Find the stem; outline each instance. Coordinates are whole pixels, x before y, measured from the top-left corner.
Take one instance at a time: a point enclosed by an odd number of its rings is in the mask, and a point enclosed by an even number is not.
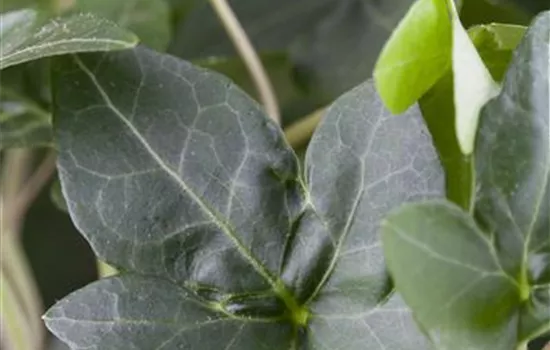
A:
[[[300,147],[305,145],[310,139],[322,118],[326,110],[322,108],[301,119],[287,128],[285,130],[285,135],[289,143],[292,147],[296,149]]]
[[[3,230],[15,231],[19,229],[20,222],[14,219],[13,214],[14,210],[13,206],[20,190],[27,178],[31,169],[32,157],[32,152],[28,149],[14,149],[5,152],[5,158],[2,166],[3,170],[0,179],[0,223]]]
[[[47,182],[55,170],[55,153],[50,152],[32,176],[28,176],[31,170],[33,158],[33,151],[29,149],[16,149],[7,151],[0,180],[0,266],[1,270],[0,301],[0,311],[2,338],[2,344],[10,350],[29,349],[42,349],[45,332],[40,316],[43,308],[39,293],[31,270],[19,240],[19,235],[27,209]]]
[[[56,168],[56,155],[54,151],[50,151],[34,173],[19,192],[12,204],[12,209],[10,213],[11,220],[17,225],[20,225],[29,207],[49,180],[54,173]]]
[[[225,29],[239,54],[243,60],[251,76],[259,95],[260,100],[264,107],[267,113],[276,123],[280,124],[280,114],[277,99],[272,85],[259,57],[235,14],[227,2],[227,0],[210,0],[210,2],[221,21]]]

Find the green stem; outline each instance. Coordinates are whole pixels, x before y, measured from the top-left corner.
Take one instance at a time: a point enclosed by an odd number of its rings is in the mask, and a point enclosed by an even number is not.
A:
[[[5,350],[16,350],[41,349],[43,344],[44,330],[40,317],[42,313],[42,307],[34,279],[18,240],[18,236],[13,234],[6,234],[5,230],[2,230],[1,262],[0,311],[2,322],[2,329],[10,346]]]
[[[259,97],[267,113],[276,123],[280,124],[280,113],[276,95],[271,82],[261,61],[257,53],[244,30],[230,6],[226,0],[210,0],[210,2],[239,54],[246,66],[258,92]]]
[[[314,132],[322,118],[326,110],[327,109],[322,108],[301,119],[287,128],[285,130],[285,135],[287,140],[292,147],[296,149],[306,145],[311,138]]]

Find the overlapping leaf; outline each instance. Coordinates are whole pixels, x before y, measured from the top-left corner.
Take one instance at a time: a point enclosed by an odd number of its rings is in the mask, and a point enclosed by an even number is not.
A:
[[[463,155],[459,147],[456,136],[455,119],[455,105],[453,99],[454,92],[453,85],[453,73],[450,66],[443,77],[420,99],[419,104],[425,119],[432,134],[446,172],[447,184],[447,195],[450,200],[469,210],[473,202],[472,196],[474,183],[471,159]],[[526,28],[521,26],[498,24],[489,24],[470,28],[469,34],[484,63],[496,81],[501,82],[512,57],[514,51],[525,33]]]
[[[418,0],[411,8],[407,14],[401,21],[386,44],[379,57],[374,72],[374,76],[378,90],[386,105],[395,113],[401,113],[412,105],[440,79],[451,63],[452,29],[447,6],[447,0]]]
[[[400,117],[394,117],[384,108],[370,81],[341,97],[329,111],[308,152],[307,186],[300,178],[297,160],[282,134],[253,101],[227,79],[174,58],[139,48],[132,51],[104,54],[89,54],[59,59],[55,72],[56,100],[55,121],[60,150],[59,167],[63,189],[73,221],[90,242],[99,256],[125,271],[122,275],[95,283],[61,301],[45,315],[48,327],[74,348],[124,348],[277,349],[373,348],[417,349],[426,347],[424,338],[416,328],[404,303],[394,294],[383,264],[377,223],[388,210],[404,201],[442,195],[443,181],[437,157],[417,108]]]
[[[394,277],[397,289],[413,309],[420,323],[444,349],[509,349],[524,345],[530,339],[550,330],[550,317],[548,259],[550,255],[550,138],[549,125],[550,113],[549,84],[550,12],[539,16],[526,35],[515,54],[506,76],[501,94],[483,108],[476,148],[476,222],[466,213],[449,204],[431,203],[406,207],[389,218],[384,233],[384,245],[389,268]],[[405,267],[414,261],[417,267],[414,274]]]
[[[111,0],[77,0],[75,3],[75,9],[87,13],[92,13],[104,18],[108,19],[133,32],[140,38],[140,42],[145,44],[154,49],[161,51],[165,50],[170,40],[171,35],[170,14],[168,3],[166,1],[136,0],[115,1]]]
[[[45,15],[30,9],[26,9],[2,14],[0,18],[0,69],[45,57],[75,52],[104,51],[129,48],[137,44],[137,38],[131,33],[106,20],[89,15],[77,15],[55,19],[47,19]]]

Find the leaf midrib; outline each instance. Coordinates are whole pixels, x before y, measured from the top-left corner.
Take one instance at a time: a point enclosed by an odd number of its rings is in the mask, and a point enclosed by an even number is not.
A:
[[[124,124],[138,140],[153,159],[170,177],[174,179],[179,186],[197,203],[202,210],[224,233],[233,243],[237,248],[239,252],[256,271],[268,282],[275,292],[285,303],[289,310],[293,311],[300,308],[298,305],[294,296],[280,279],[272,276],[270,272],[261,264],[243,244],[237,236],[234,229],[220,217],[220,214],[210,207],[171,169],[149,145],[138,130],[132,124],[126,117],[113,103],[110,98],[96,78],[93,72],[82,62],[78,56],[72,55],[73,58],[78,66],[89,78],[101,96],[107,106]]]

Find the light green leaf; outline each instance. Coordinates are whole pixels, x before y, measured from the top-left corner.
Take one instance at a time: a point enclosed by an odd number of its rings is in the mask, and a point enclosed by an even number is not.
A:
[[[451,63],[452,31],[446,0],[417,0],[393,33],[379,57],[374,70],[374,77],[377,89],[386,105],[392,112],[397,113],[403,112],[421,98],[443,75]]]
[[[468,211],[473,205],[472,193],[474,186],[474,174],[470,157],[464,157],[461,151],[456,137],[453,78],[453,70],[449,67],[445,74],[436,85],[422,97],[419,103],[424,117],[430,130],[446,171],[447,197]],[[496,81],[501,82],[511,59],[513,51],[517,46],[525,33],[526,27],[502,24],[490,24],[473,27],[469,30],[469,34],[481,58]]]
[[[514,277],[507,274],[502,268],[491,236],[481,231],[471,217],[459,208],[444,202],[429,202],[425,203],[408,205],[389,216],[383,223],[383,242],[387,265],[393,277],[397,289],[414,312],[416,319],[429,334],[438,349],[458,350],[467,349],[472,350],[493,349],[497,350],[514,349],[517,341],[518,306],[520,302],[519,287]]]
[[[77,15],[54,19],[45,19],[41,14],[34,10],[27,9],[5,13],[0,16],[0,69],[45,57],[75,52],[104,51],[129,48],[136,45],[137,40],[134,35],[110,22],[90,15]]]
[[[500,95],[488,103],[482,111],[475,153],[476,189],[474,220],[472,216],[451,204],[436,202],[407,206],[390,216],[384,226],[383,238],[388,267],[398,290],[413,310],[419,323],[443,349],[503,349],[525,348],[528,341],[550,330],[550,299],[548,295],[550,280],[549,260],[550,256],[550,97],[549,71],[550,61],[550,13],[546,12],[538,17],[518,47],[506,76]]]
[[[145,44],[154,49],[161,51],[165,50],[171,38],[170,11],[167,1],[163,0],[126,0],[122,1],[104,0],[76,0],[74,9],[80,11],[94,14],[112,21],[125,28],[129,29],[140,38],[140,42]]]
[[[454,77],[454,96],[456,132],[459,145],[462,152],[465,156],[469,156],[473,152],[479,117],[480,112],[485,103],[496,96],[499,92],[499,87],[494,81],[479,55],[475,47],[461,23],[457,12],[453,2],[449,1],[451,9],[453,32],[452,64]]]
[[[140,46],[132,51],[58,58],[53,75],[56,94],[55,125],[59,142],[59,173],[72,219],[100,257],[125,274],[91,285],[55,305],[46,316],[46,326],[74,348],[120,348],[121,344],[139,349],[163,348],[218,349],[351,349],[378,348],[412,350],[427,348],[426,341],[415,325],[405,304],[394,293],[383,263],[377,224],[386,212],[402,202],[443,195],[443,177],[437,156],[417,108],[398,118],[385,109],[370,81],[356,88],[334,103],[315,136],[307,157],[307,186],[301,178],[296,157],[285,141],[281,130],[269,120],[261,108],[226,78]]]

